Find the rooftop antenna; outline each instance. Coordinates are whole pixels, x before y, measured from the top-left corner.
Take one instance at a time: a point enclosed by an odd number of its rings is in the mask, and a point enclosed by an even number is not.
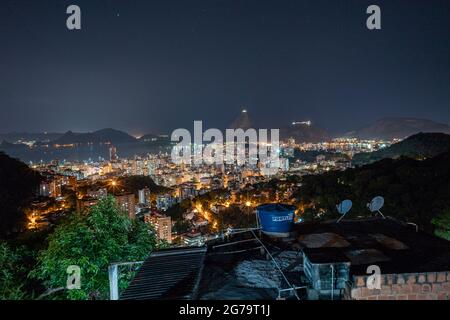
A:
[[[338,223],[339,223],[350,210],[352,207],[352,201],[347,199],[343,201],[340,204],[336,205],[336,207],[338,211],[342,216],[335,222]]]
[[[380,210],[383,207],[384,203],[384,198],[380,196],[376,196],[378,197],[373,198],[370,203],[367,204],[367,206],[371,212],[374,212],[379,213],[385,220],[385,217]]]

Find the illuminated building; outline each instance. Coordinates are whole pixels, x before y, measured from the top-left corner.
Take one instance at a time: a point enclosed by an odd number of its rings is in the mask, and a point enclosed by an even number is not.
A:
[[[152,214],[148,214],[144,215],[144,221],[153,225],[155,228],[156,233],[158,240],[162,240],[167,242],[168,244],[172,243],[172,228],[171,217],[162,214],[156,213],[150,213]]]
[[[135,202],[135,198],[134,194],[130,194],[116,195],[115,197],[117,205],[118,205],[120,209],[127,213],[130,218],[134,219],[136,215]]]
[[[61,196],[61,184],[59,180],[60,179],[53,179],[50,181],[45,181],[40,184],[39,191],[39,195],[41,196],[48,197],[52,197],[56,198]]]
[[[289,171],[289,159],[287,158],[280,158],[280,169],[285,172],[288,171]]]
[[[156,199],[156,206],[158,210],[165,211],[172,206],[175,202],[171,195],[167,194],[163,194],[165,195],[158,195]]]
[[[155,163],[151,160],[149,160],[147,164],[148,175],[152,177],[156,174],[156,167]]]
[[[186,246],[202,246],[204,243],[204,238],[200,232],[195,232],[197,233],[189,233],[183,236],[183,241]]]
[[[111,146],[109,149],[110,159],[111,161],[115,161],[118,160],[117,154],[117,150],[115,146]]]
[[[181,200],[183,200],[189,198],[194,198],[198,193],[195,184],[191,183],[185,183],[181,185],[180,185],[178,191],[179,189],[179,196]]]
[[[146,188],[139,190],[138,193],[139,204],[143,204],[145,205],[149,203],[150,195],[150,189]]]
[[[88,189],[86,195],[89,197],[99,199],[107,196],[107,189],[105,188],[101,188],[97,189]]]

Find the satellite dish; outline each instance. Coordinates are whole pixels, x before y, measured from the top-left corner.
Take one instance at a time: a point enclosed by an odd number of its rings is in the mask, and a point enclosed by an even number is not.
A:
[[[383,214],[381,213],[380,209],[383,207],[384,203],[384,198],[380,196],[376,196],[378,197],[373,198],[370,203],[367,204],[368,209],[372,212],[376,212],[380,214],[383,218],[385,218]]]
[[[352,205],[352,201],[347,199],[347,200],[342,201],[341,203],[336,206],[339,213],[343,215],[344,215],[351,209]]]
[[[340,204],[336,205],[338,212],[342,215],[337,221],[338,224],[343,218],[350,210],[352,207],[352,201],[347,199],[343,201]]]
[[[383,207],[384,203],[384,198],[380,196],[376,196],[378,197],[373,198],[370,203],[367,204],[367,206],[371,212],[376,212],[380,210]]]

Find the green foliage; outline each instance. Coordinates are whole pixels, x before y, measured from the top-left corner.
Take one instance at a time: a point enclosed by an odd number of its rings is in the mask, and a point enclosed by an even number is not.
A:
[[[14,249],[10,248],[6,242],[0,241],[0,300],[19,300],[25,298],[24,285],[24,275],[26,271],[23,265],[24,248]]]
[[[353,200],[353,207],[347,217],[368,216],[372,214],[366,209],[366,204],[375,196],[380,195],[385,198],[385,205],[382,211],[386,214],[401,220],[415,222],[422,228],[431,232],[434,228],[431,223],[432,219],[437,216],[445,209],[450,207],[450,152],[429,159],[420,161],[407,158],[401,158],[396,160],[386,159],[372,164],[357,168],[343,171],[335,171],[320,175],[305,176],[302,181],[302,185],[296,194],[296,199],[308,209],[305,215],[306,220],[335,218],[339,217],[335,205],[346,198]]]
[[[182,201],[181,202],[174,205],[164,212],[165,215],[170,216],[173,221],[183,220],[183,213],[184,213],[192,207],[192,201],[188,199],[186,199]]]
[[[210,205],[222,202],[223,203],[227,198],[228,200],[228,191],[225,189],[215,189],[217,190],[212,190],[208,192],[198,196],[190,203],[194,205],[195,206],[200,205],[204,208],[208,208],[211,206]]]
[[[251,208],[246,208],[242,209],[237,206],[231,205],[230,207],[222,210],[216,216],[216,220],[218,223],[218,227],[217,225],[218,230],[224,230],[229,227],[238,228],[247,228],[256,226],[256,217]]]
[[[435,234],[438,236],[443,238],[447,240],[450,240],[450,208],[449,208],[432,220],[432,223],[435,227]]]
[[[173,231],[179,234],[185,233],[188,232],[191,226],[191,225],[188,221],[182,220],[177,220],[174,225]]]
[[[79,266],[81,270],[81,289],[66,290],[58,297],[68,299],[107,299],[109,290],[108,275],[108,267],[112,262],[125,261],[136,261],[145,259],[155,246],[155,239],[154,235],[143,222],[136,220],[131,220],[117,208],[114,198],[110,196],[100,200],[98,204],[92,207],[88,214],[75,214],[56,228],[54,233],[50,235],[48,248],[39,253],[37,267],[32,271],[31,276],[42,281],[47,289],[65,287],[67,280],[67,267],[71,265]]]
[[[450,135],[442,133],[419,133],[408,138],[387,148],[379,150],[375,152],[361,153],[355,155],[353,159],[353,164],[360,165],[367,164],[387,158],[395,159],[403,156],[415,159],[419,159],[430,158],[446,152],[450,151]]]

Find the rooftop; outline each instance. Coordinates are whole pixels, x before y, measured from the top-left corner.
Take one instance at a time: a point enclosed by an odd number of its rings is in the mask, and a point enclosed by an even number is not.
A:
[[[189,299],[193,297],[200,299],[275,299],[279,293],[278,288],[285,289],[291,286],[302,286],[309,285],[303,271],[303,252],[313,264],[345,263],[350,265],[350,275],[366,275],[367,266],[375,264],[380,267],[382,274],[391,274],[450,271],[450,242],[420,231],[416,232],[415,227],[390,219],[373,218],[367,219],[336,222],[332,221],[326,222],[296,224],[290,238],[273,238],[262,234],[260,243],[250,231],[238,232],[222,239],[217,239],[209,242],[207,247],[171,249],[153,253],[145,262],[129,287],[122,295],[120,299]],[[286,277],[281,276],[273,261],[277,262]],[[263,246],[267,248],[274,260],[267,258]]]
[[[295,242],[314,263],[326,263],[347,261],[351,263],[350,274],[355,275],[365,274],[368,266],[374,264],[379,266],[383,274],[450,271],[450,242],[421,231],[416,232],[415,226],[408,225],[389,218],[387,219],[374,218],[361,220],[342,221],[338,223],[333,222],[301,224],[295,226],[296,238]]]
[[[161,250],[153,253],[150,256],[142,265],[137,274],[128,287],[120,296],[121,300],[172,299],[195,299],[196,297],[200,273],[203,267],[203,262],[206,251],[206,247],[192,247],[188,248],[181,248]]]

